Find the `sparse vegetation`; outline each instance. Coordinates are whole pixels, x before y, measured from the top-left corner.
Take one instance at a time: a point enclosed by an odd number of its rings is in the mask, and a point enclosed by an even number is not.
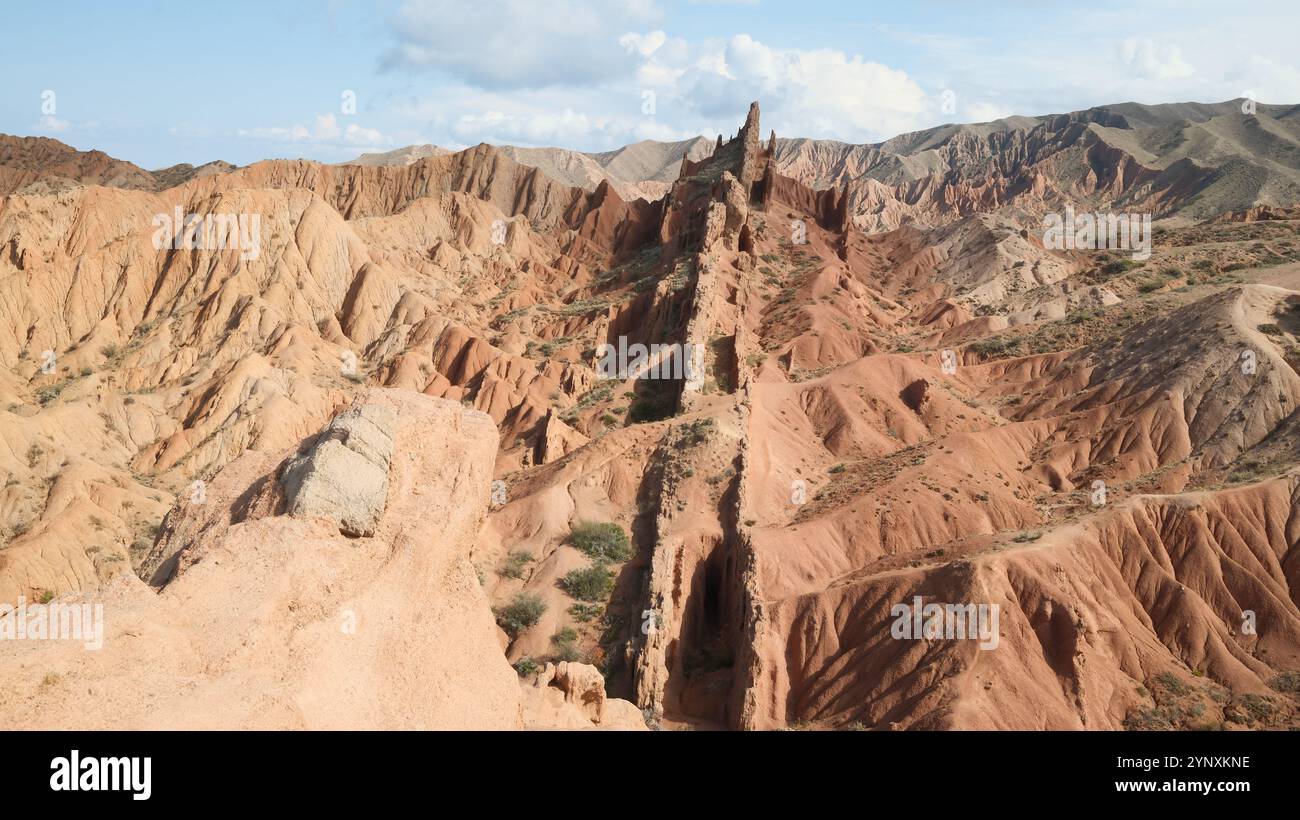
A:
[[[509,604],[498,608],[495,612],[497,623],[512,638],[516,637],[525,630],[535,625],[546,611],[546,604],[537,594],[525,592],[519,592]]]
[[[604,614],[605,609],[603,605],[581,602],[577,602],[569,607],[568,612],[570,616],[580,623],[585,623],[590,622],[600,617]]]
[[[584,568],[572,570],[561,579],[560,584],[567,593],[577,600],[591,602],[602,602],[608,600],[613,591],[614,576],[604,565],[599,564]]]
[[[1289,694],[1293,696],[1300,696],[1300,671],[1286,671],[1278,675],[1269,681],[1269,686],[1277,691]]]
[[[38,390],[37,395],[39,403],[43,406],[47,405],[56,400],[69,383],[65,381],[61,381],[50,385],[45,386]]]
[[[1100,268],[1100,272],[1107,276],[1115,276],[1141,266],[1142,264],[1131,259],[1124,258],[1111,261],[1105,264]]]
[[[706,442],[715,427],[715,421],[710,418],[704,418],[687,423],[678,428],[679,442],[683,447],[693,447]]]
[[[541,667],[539,663],[529,656],[523,656],[512,665],[519,677],[529,677],[535,674]]]
[[[1181,696],[1189,694],[1191,690],[1189,686],[1174,674],[1170,672],[1163,672],[1156,676],[1156,681],[1167,690],[1174,695]]]
[[[1021,343],[1021,339],[1012,337],[996,337],[975,341],[968,348],[982,357],[996,357],[1018,353]]]
[[[499,573],[503,577],[514,579],[523,579],[528,564],[534,560],[531,554],[524,550],[518,549],[510,552],[506,558]]]
[[[577,645],[578,633],[571,627],[565,627],[552,635],[551,642],[554,648],[553,660],[557,662],[568,661],[570,662],[582,660],[583,654]]]
[[[638,381],[641,391],[632,402],[628,416],[633,423],[642,423],[662,420],[670,417],[675,413],[677,404],[677,395],[674,381],[665,379],[643,379]]]
[[[627,534],[619,525],[608,522],[578,521],[573,527],[568,542],[597,562],[617,562],[624,561],[631,557],[630,543]]]

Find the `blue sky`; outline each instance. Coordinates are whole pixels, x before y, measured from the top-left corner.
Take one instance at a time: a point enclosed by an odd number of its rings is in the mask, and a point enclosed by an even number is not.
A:
[[[320,0],[316,2],[230,2],[210,4],[42,1],[4,9],[5,49],[0,52],[0,133],[52,136],[81,149],[96,148],[148,168],[220,159],[242,164],[269,157],[306,157],[330,162],[425,141],[456,149],[482,141],[606,150],[641,139],[676,139],[735,130],[752,98],[763,103],[764,125],[783,135],[871,142],[944,122],[979,122],[1010,114],[1056,113],[1114,102],[1212,102],[1250,95],[1265,103],[1300,103],[1300,11],[1294,2],[1108,2],[1069,3],[865,2],[742,0]],[[355,111],[344,104],[347,91],[355,94]]]

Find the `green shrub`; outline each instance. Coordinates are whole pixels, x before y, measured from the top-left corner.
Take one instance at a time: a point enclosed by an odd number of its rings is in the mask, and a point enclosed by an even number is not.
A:
[[[531,593],[519,592],[509,604],[495,610],[497,623],[512,637],[517,637],[519,633],[537,623],[546,609],[545,603],[538,595]]]
[[[527,677],[536,673],[540,668],[540,664],[535,660],[529,656],[523,656],[512,666],[520,677]]]
[[[614,575],[602,565],[598,564],[587,568],[572,570],[563,577],[560,582],[563,589],[574,598],[582,601],[599,602],[608,600],[613,591]]]
[[[577,644],[579,634],[571,627],[565,627],[551,637],[551,642],[556,648],[552,659],[556,662],[568,661],[570,662],[582,660],[584,656]]]
[[[1225,715],[1237,722],[1252,725],[1260,721],[1266,721],[1273,717],[1277,709],[1268,697],[1251,693],[1247,693],[1234,698],[1228,709],[1224,711]]]
[[[707,442],[715,426],[714,420],[710,418],[697,420],[680,426],[675,430],[680,437],[680,445],[684,447],[692,447]]]
[[[1120,259],[1109,262],[1102,266],[1100,270],[1103,274],[1112,275],[1121,274],[1141,265],[1130,259]]]
[[[1011,354],[1019,350],[1022,340],[1018,338],[991,338],[977,341],[969,346],[969,349],[981,356],[997,356],[1005,354]]]
[[[674,415],[676,407],[676,397],[663,389],[648,389],[646,396],[639,396],[633,400],[629,413],[629,419],[634,423],[642,423],[658,421],[668,418]]]
[[[54,384],[45,386],[38,390],[37,395],[39,401],[42,406],[47,405],[57,399],[60,394],[67,385],[65,381]]]
[[[628,560],[632,554],[628,537],[624,530],[616,524],[607,522],[579,521],[574,525],[568,541],[578,549],[598,562],[616,562]]]
[[[514,550],[509,553],[506,559],[499,574],[504,577],[515,579],[523,579],[526,566],[534,560],[532,556],[525,550]]]
[[[583,623],[589,622],[604,614],[604,608],[602,604],[585,603],[579,602],[569,606],[568,613],[576,620]]]

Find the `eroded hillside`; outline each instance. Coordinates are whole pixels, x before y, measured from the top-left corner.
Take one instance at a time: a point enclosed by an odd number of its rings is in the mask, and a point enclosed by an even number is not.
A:
[[[762,135],[757,103],[734,139],[688,145],[670,182],[648,148],[571,167],[576,186],[491,146],[337,166],[286,160],[116,185],[131,170],[58,153],[60,185],[25,167],[0,199],[0,344],[6,544],[0,552],[0,600],[108,596],[143,631],[141,657],[172,657],[140,691],[198,677],[206,715],[233,714],[241,725],[323,726],[368,665],[408,657],[410,673],[370,682],[391,697],[366,715],[387,726],[416,713],[422,725],[577,726],[637,723],[627,699],[656,727],[1112,728],[1296,725],[1300,649],[1298,409],[1300,402],[1300,219],[1266,207],[1294,192],[1284,187],[1218,201],[1193,152],[1144,153],[1130,133],[1142,112],[1101,111],[901,142],[884,157]],[[1062,204],[1194,214],[1159,226],[1151,258],[1045,248],[1037,216]],[[71,682],[119,668],[138,650],[117,648],[93,671],[75,653],[26,653],[5,674],[11,703],[72,703]],[[916,599],[997,606],[996,642],[892,635],[894,607]],[[154,218],[172,214],[258,214],[255,247],[158,247]],[[231,650],[198,637],[227,596],[300,619],[263,637],[266,649]],[[362,506],[337,519],[294,502],[304,463],[334,438],[358,467],[326,482]],[[377,621],[438,620],[435,645],[386,631],[342,650],[328,634],[342,609]],[[398,446],[377,462],[372,442],[351,444],[352,414],[397,407]],[[654,378],[602,368],[603,347],[662,346],[666,366]],[[408,685],[451,657],[458,672],[436,704]],[[91,720],[96,725],[144,725],[156,719],[128,696]],[[448,609],[420,615],[412,575],[445,585]],[[667,192],[654,201],[621,197],[610,166]],[[275,667],[285,646],[337,687]],[[1188,113],[1181,132],[1223,130],[1222,111]],[[1293,111],[1261,112],[1293,130]]]

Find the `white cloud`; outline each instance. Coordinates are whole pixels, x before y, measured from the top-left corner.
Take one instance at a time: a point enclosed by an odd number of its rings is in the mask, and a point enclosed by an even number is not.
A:
[[[1119,45],[1120,59],[1129,68],[1145,78],[1160,80],[1169,80],[1192,76],[1194,68],[1183,58],[1181,49],[1175,45],[1163,45],[1148,39],[1128,38]]]
[[[332,113],[315,116],[315,128],[312,135],[316,140],[329,141],[337,140],[340,134],[340,130],[335,117]]]
[[[650,54],[638,75],[644,81],[654,80],[670,86],[659,107],[673,115],[675,105],[710,122],[739,121],[750,101],[761,101],[765,122],[780,133],[856,140],[879,139],[920,126],[922,116],[931,106],[923,89],[903,71],[841,51],[829,49],[802,50],[773,48],[743,33],[724,41],[711,41],[692,48],[661,47]]]
[[[328,113],[315,116],[312,128],[299,124],[284,126],[260,127],[236,130],[236,135],[242,138],[282,143],[304,144],[326,148],[336,148],[350,146],[372,147],[392,144],[393,140],[375,129],[362,127],[353,122],[342,128],[334,114]]]
[[[52,115],[43,115],[35,128],[39,131],[54,133],[61,133],[66,131],[72,126],[69,121],[60,119]]]
[[[399,42],[382,57],[385,68],[434,69],[484,88],[538,88],[554,85],[595,83],[630,74],[635,64],[631,54],[617,42],[618,31],[658,19],[660,14],[653,0],[624,0],[614,3],[591,0],[478,0],[469,4],[455,0],[407,0],[390,24]]]
[[[1300,99],[1300,70],[1292,66],[1279,63],[1255,53],[1232,71],[1229,82],[1235,83],[1238,90],[1230,92],[1232,97],[1249,96],[1259,102],[1277,104],[1293,104]]]
[[[591,116],[568,109],[557,111],[528,111],[509,113],[497,110],[462,115],[450,129],[456,141],[466,145],[484,142],[525,146],[556,146],[560,147],[583,146],[614,147],[644,139],[679,140],[689,136],[651,118],[624,118]]]
[[[667,40],[666,34],[661,30],[656,30],[644,35],[633,32],[625,34],[618,40],[619,44],[625,48],[629,54],[634,52],[643,57],[648,57],[664,45]]]
[[[631,60],[636,72],[579,87],[546,87],[526,89],[484,89],[471,82],[445,83],[429,98],[394,100],[389,111],[403,119],[402,131],[419,130],[423,140],[445,145],[478,143],[561,146],[586,150],[608,150],[640,139],[679,140],[703,134],[734,133],[753,99],[762,103],[764,130],[774,129],[781,135],[844,139],[856,142],[880,140],[937,122],[938,98],[931,98],[904,72],[857,55],[830,49],[776,49],[745,34],[695,44],[653,28],[645,32],[628,32],[610,40]],[[649,92],[654,94],[653,111],[643,104]]]
[[[595,0],[561,0],[549,9],[521,0],[482,0],[464,28],[435,25],[442,0],[408,3],[396,47],[441,48],[394,64],[439,69],[444,75],[423,96],[394,100],[385,132],[442,145],[490,142],[606,150],[643,138],[680,139],[699,134],[734,133],[752,99],[762,104],[764,131],[775,129],[779,135],[873,142],[947,122],[983,122],[1015,115],[1062,113],[1115,102],[1221,101],[1251,93],[1262,102],[1282,103],[1300,101],[1300,78],[1285,25],[1262,29],[1234,16],[1199,12],[1196,24],[1123,5],[1063,9],[1047,18],[989,16],[973,27],[932,26],[923,34],[875,25],[869,42],[889,40],[890,61],[840,48],[792,48],[741,32],[707,39],[664,24],[653,4],[622,4],[605,14],[593,13]],[[1145,29],[1161,32],[1154,40],[1117,33]],[[645,92],[655,93],[654,113],[641,112]],[[955,92],[956,107],[945,106],[944,89]],[[743,26],[747,17],[737,13],[731,24]]]
[[[367,145],[374,146],[386,144],[391,144],[392,140],[386,137],[379,130],[362,127],[354,123],[350,123],[344,131],[344,142],[350,145]]]
[[[976,102],[964,106],[965,120],[976,123],[989,122],[1011,116],[1015,113],[1012,109],[998,104],[986,102]]]

